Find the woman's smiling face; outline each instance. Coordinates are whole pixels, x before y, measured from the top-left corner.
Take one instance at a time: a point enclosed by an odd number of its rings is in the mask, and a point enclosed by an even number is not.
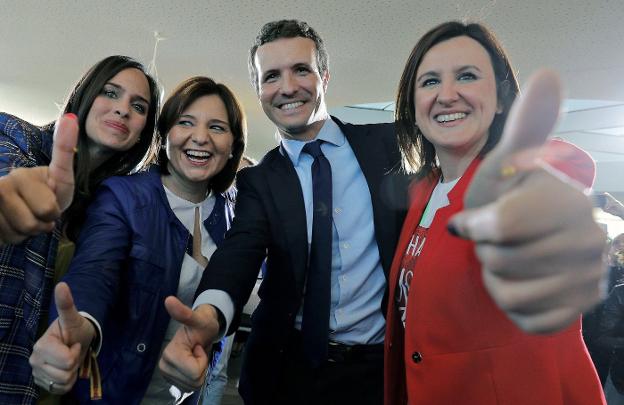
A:
[[[232,152],[233,138],[229,122],[228,114],[224,103],[218,95],[208,95],[200,97],[187,107],[182,113],[167,135],[166,150],[169,161],[168,165],[172,181],[184,183],[206,183],[223,169]]]
[[[461,154],[467,151],[480,150],[487,141],[490,126],[499,108],[495,75],[489,54],[483,46],[473,39],[466,36],[459,36],[441,42],[432,47],[424,56],[417,70],[414,97],[416,123],[426,139],[433,144],[438,154],[442,149],[453,154]]]

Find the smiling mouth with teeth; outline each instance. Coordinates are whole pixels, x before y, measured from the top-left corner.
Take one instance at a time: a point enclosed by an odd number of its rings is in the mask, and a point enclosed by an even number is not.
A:
[[[468,114],[464,113],[454,113],[452,114],[441,114],[436,116],[435,118],[437,122],[442,123],[449,122],[457,120],[464,118]]]
[[[204,162],[208,160],[208,159],[212,157],[212,153],[206,151],[188,150],[184,152],[189,159],[189,160],[197,162]]]
[[[289,103],[285,104],[282,104],[279,108],[282,110],[291,110],[296,108],[304,104],[304,102],[302,101],[298,101],[296,102]]]

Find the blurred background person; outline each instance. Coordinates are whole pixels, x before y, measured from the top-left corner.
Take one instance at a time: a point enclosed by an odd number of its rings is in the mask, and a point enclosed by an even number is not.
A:
[[[608,404],[613,405],[624,404],[624,284],[617,284],[611,291],[602,308],[597,336],[595,340],[595,345],[600,348],[602,352],[609,353],[608,372],[608,376],[605,383],[605,396]]]

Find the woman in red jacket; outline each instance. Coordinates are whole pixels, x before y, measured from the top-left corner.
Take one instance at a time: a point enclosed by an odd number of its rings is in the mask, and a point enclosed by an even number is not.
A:
[[[536,77],[502,135],[512,104],[520,89],[505,53],[492,34],[481,25],[449,22],[430,30],[413,49],[401,79],[396,106],[397,131],[406,169],[416,176],[410,187],[411,203],[390,274],[390,294],[386,333],[385,404],[592,404],[604,402],[600,384],[581,337],[579,314],[599,299],[598,286],[602,273],[600,258],[604,236],[592,220],[589,200],[561,171],[585,186],[590,186],[595,172],[591,158],[577,147],[561,141],[543,142],[556,120],[559,98],[558,82],[553,72],[543,72]]]

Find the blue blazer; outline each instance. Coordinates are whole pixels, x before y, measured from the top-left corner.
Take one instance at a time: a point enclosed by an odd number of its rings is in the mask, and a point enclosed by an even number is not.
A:
[[[104,339],[98,359],[102,382],[103,399],[97,404],[139,404],[145,393],[158,362],[161,347],[170,318],[164,306],[165,297],[176,295],[184,253],[192,248],[192,237],[170,208],[157,168],[153,167],[150,171],[130,176],[114,177],[107,180],[100,186],[90,206],[76,246],[76,253],[64,280],[70,286],[77,309],[89,313],[100,323]],[[215,243],[220,245],[232,220],[234,192],[230,190],[223,195],[217,194],[214,209],[204,224]],[[81,403],[89,403],[89,381],[79,379],[73,392]],[[57,319],[56,308],[51,305],[51,319]]]

